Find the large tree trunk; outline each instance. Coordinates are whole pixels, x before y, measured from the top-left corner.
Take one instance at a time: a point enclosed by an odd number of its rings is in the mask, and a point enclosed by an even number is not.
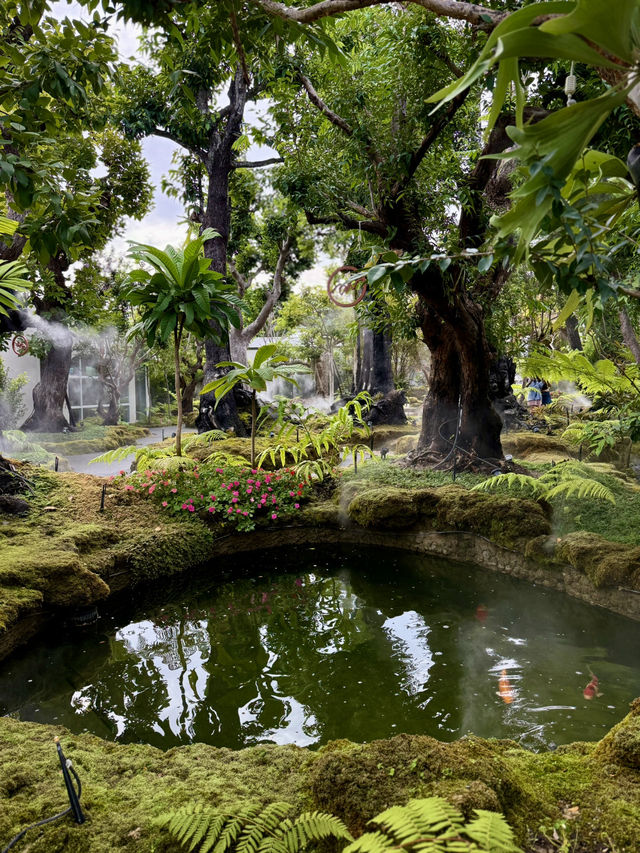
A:
[[[62,341],[53,345],[41,363],[41,376],[40,381],[33,389],[34,410],[22,427],[23,431],[42,432],[60,432],[70,426],[63,412],[67,390],[67,385],[72,355],[72,342],[70,334],[67,342]]]
[[[624,307],[619,310],[619,316],[623,340],[631,352],[636,363],[640,366],[640,344],[634,330],[628,313]]]
[[[230,230],[229,178],[233,169],[233,145],[241,134],[244,111],[247,97],[247,85],[242,69],[238,67],[229,90],[229,114],[224,134],[212,134],[209,153],[208,174],[208,188],[206,206],[202,219],[202,229],[213,228],[220,236],[206,242],[204,246],[205,255],[210,261],[210,269],[227,275],[227,248]],[[211,392],[201,396],[200,414],[196,422],[199,433],[212,429],[235,430],[237,435],[246,436],[246,430],[239,417],[234,391],[224,396],[216,408],[215,394]],[[217,343],[210,339],[205,342],[204,384],[211,382],[227,370],[215,367],[219,362],[231,360],[228,342]],[[219,340],[223,337],[216,322],[212,320],[211,325]]]
[[[375,328],[363,327],[362,332],[362,338],[361,363],[356,391],[366,390],[372,394],[385,394],[394,389],[392,358],[392,337],[390,324],[383,327],[379,321]],[[380,319],[383,309],[375,304],[371,297],[367,295],[366,299],[369,303],[369,311]]]
[[[489,398],[489,369],[493,357],[486,339],[481,308],[467,294],[459,294],[445,316],[441,316],[431,307],[421,304],[421,327],[425,341],[431,353],[431,363],[428,394],[424,403],[422,427],[417,449],[411,455],[411,463],[428,465],[440,461],[447,467],[473,465],[486,460],[493,464],[503,456],[500,438],[501,422]]]
[[[577,318],[572,314],[566,319],[565,327],[567,338],[572,349],[582,351],[583,347],[579,330]]]

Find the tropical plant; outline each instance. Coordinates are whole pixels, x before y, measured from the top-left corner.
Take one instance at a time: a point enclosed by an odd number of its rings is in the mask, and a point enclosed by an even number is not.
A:
[[[267,382],[280,378],[298,387],[291,374],[301,372],[301,368],[282,364],[288,360],[286,356],[277,352],[278,344],[267,344],[258,348],[251,366],[232,361],[217,363],[216,368],[232,368],[229,372],[209,383],[200,391],[201,395],[214,391],[216,399],[216,407],[223,397],[239,384],[246,384],[251,390],[251,466],[255,468],[255,440],[258,415],[257,392],[266,390]]]
[[[31,285],[28,279],[28,269],[18,261],[1,261],[0,266],[0,315],[7,315],[9,311],[17,308],[20,303],[20,294],[29,290]],[[16,231],[18,223],[0,214],[0,236],[12,236]]]
[[[129,338],[141,333],[150,348],[156,342],[165,343],[173,336],[175,376],[175,390],[178,413],[176,436],[176,455],[181,456],[182,400],[180,389],[180,351],[183,333],[187,330],[200,338],[215,338],[222,340],[229,325],[239,325],[239,314],[242,304],[233,287],[222,283],[222,275],[209,269],[209,261],[202,256],[202,249],[205,242],[218,236],[213,230],[207,229],[199,237],[188,242],[183,250],[168,246],[162,251],[146,244],[131,243],[129,257],[150,267],[152,271],[139,267],[128,274],[125,287],[126,298],[141,309],[141,320],[130,329]]]
[[[300,416],[296,415],[294,419],[286,418],[286,409],[279,406],[279,420],[275,422],[281,427],[277,437],[283,441],[268,448],[259,455],[258,462],[260,466],[268,457],[274,466],[278,457],[283,467],[291,457],[294,463],[293,467],[298,475],[306,480],[317,479],[321,480],[332,471],[335,464],[351,454],[355,460],[359,458],[364,459],[366,455],[372,456],[370,447],[358,440],[370,435],[370,429],[364,420],[365,414],[372,404],[371,395],[366,391],[360,393],[338,410],[336,414],[329,417],[326,425],[319,431],[312,430],[309,422],[313,415]],[[292,441],[294,430],[298,438]],[[303,435],[299,436],[302,428]]]
[[[421,853],[471,853],[475,851],[490,851],[494,853],[517,853],[512,831],[502,814],[477,809],[475,818],[466,823],[460,812],[440,796],[411,800],[404,806],[394,806],[384,811],[369,822],[377,828],[354,841],[344,823],[334,816],[322,812],[304,813],[294,820],[285,816],[292,811],[289,803],[273,803],[263,808],[253,804],[244,805],[232,814],[203,805],[189,805],[159,818],[184,847],[204,853],[215,849],[216,853],[298,853],[311,843],[330,837],[351,842],[342,853],[386,853],[393,850],[415,850]]]
[[[584,498],[596,500],[606,500],[615,505],[616,501],[611,490],[602,483],[590,476],[590,471],[583,465],[573,462],[562,462],[537,478],[527,475],[512,473],[495,475],[472,487],[472,491],[489,491],[505,489],[524,492],[536,500],[551,503],[556,499]]]
[[[640,44],[640,0],[622,0],[616,6],[616,16],[614,21],[606,3],[589,0],[552,0],[533,3],[507,16],[490,34],[482,51],[467,73],[433,95],[429,100],[441,106],[457,97],[497,64],[497,73],[487,131],[493,127],[512,88],[516,97],[516,126],[507,131],[516,146],[500,157],[518,159],[523,165],[525,179],[512,194],[514,205],[495,221],[499,236],[507,237],[519,230],[518,256],[524,254],[554,202],[551,183],[563,186],[586,147],[612,111],[624,103],[637,81],[637,57]],[[519,61],[522,57],[565,60],[607,70],[614,84],[601,95],[578,103],[573,102],[534,124],[522,125],[526,94],[520,74]]]

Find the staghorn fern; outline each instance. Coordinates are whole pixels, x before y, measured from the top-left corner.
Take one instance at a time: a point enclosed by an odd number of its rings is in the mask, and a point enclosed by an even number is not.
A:
[[[304,813],[292,821],[287,815],[293,807],[287,802],[275,802],[264,807],[250,803],[239,808],[235,814],[229,814],[202,804],[189,804],[176,811],[160,817],[160,821],[168,827],[169,831],[184,847],[204,853],[227,853],[232,850],[236,853],[297,853],[309,843],[331,837],[351,841],[352,837],[340,819],[322,812]]]
[[[472,487],[472,491],[491,491],[503,487],[528,491],[535,500],[551,502],[560,496],[565,499],[576,498],[584,498],[608,501],[615,505],[616,501],[613,492],[604,484],[589,476],[588,469],[577,463],[565,462],[558,465],[538,478],[520,474],[510,473],[493,476]]]
[[[393,850],[409,851],[414,850],[418,853],[468,853],[472,851],[490,851],[494,853],[515,853],[520,849],[515,846],[511,829],[502,815],[479,809],[475,810],[476,818],[466,824],[460,812],[439,796],[409,801],[406,806],[393,806],[369,822],[379,829],[365,834],[344,849],[342,853],[388,853]]]

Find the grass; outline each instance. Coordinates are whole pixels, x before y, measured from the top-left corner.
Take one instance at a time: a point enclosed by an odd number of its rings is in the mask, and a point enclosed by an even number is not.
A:
[[[389,486],[412,489],[432,488],[451,485],[453,481],[452,472],[445,472],[422,470],[416,470],[401,468],[385,459],[375,462],[368,462],[363,465],[359,465],[357,473],[351,468],[344,472],[342,479],[343,483],[355,482],[375,486]],[[468,473],[457,473],[454,484],[469,488],[485,479],[485,475],[480,475]]]

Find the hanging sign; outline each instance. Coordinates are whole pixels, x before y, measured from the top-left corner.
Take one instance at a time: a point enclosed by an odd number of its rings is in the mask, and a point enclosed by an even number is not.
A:
[[[12,349],[15,354],[19,356],[25,356],[29,351],[29,343],[26,337],[22,334],[18,334],[13,337],[12,342]]]
[[[334,271],[329,277],[327,284],[327,290],[330,300],[337,306],[346,308],[355,306],[364,298],[367,288],[367,280],[365,276],[355,279],[350,276],[345,276],[342,274],[357,272],[357,268],[350,266],[342,266]]]

